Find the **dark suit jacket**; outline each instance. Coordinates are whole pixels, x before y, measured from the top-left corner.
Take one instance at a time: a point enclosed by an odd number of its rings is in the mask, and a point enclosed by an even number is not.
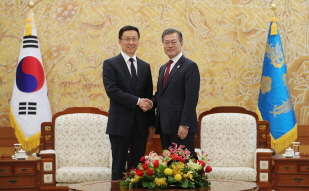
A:
[[[120,53],[119,55],[109,59],[105,60],[103,64],[103,82],[107,94],[110,99],[110,104],[107,128],[105,133],[109,134],[121,136],[127,136],[132,128],[135,118],[139,129],[143,135],[147,136],[149,126],[153,126],[154,123],[152,115],[154,115],[154,111],[152,110],[145,112],[142,111],[137,104],[139,98],[151,98],[153,94],[153,86],[150,65],[137,57],[137,70],[138,74],[136,90],[134,91],[133,87],[130,73],[124,59]]]
[[[189,133],[194,133],[198,132],[196,109],[197,104],[199,95],[200,79],[199,71],[197,64],[190,60],[184,56],[182,56],[175,65],[171,71],[165,85],[162,89],[162,83],[164,75],[165,70],[167,63],[162,66],[159,71],[159,75],[157,87],[157,91],[152,99],[155,107],[157,108],[156,122],[155,125],[157,128],[161,124],[161,130],[166,134],[177,134],[180,125],[191,127],[189,129]]]

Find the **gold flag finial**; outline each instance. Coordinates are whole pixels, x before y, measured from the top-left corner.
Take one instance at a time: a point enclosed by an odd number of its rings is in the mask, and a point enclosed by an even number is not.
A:
[[[277,29],[277,25],[276,21],[277,23],[276,10],[277,8],[275,3],[272,3],[271,5],[271,9],[272,9],[274,13],[272,18],[271,20],[272,24],[271,25],[271,35],[276,35],[278,34]]]
[[[271,8],[274,12],[277,8],[275,3],[274,3],[271,4]]]
[[[34,3],[33,0],[30,0],[28,6],[29,4],[30,11],[28,16],[26,20],[26,27],[25,36],[29,36],[32,35],[33,22],[32,17],[33,16],[29,16],[33,14],[32,9],[34,7]]]
[[[31,10],[34,6],[34,4],[33,0],[30,0],[29,3],[29,7]]]

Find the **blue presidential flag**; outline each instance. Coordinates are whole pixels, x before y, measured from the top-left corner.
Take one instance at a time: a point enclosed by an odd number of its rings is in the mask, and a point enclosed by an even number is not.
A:
[[[288,147],[291,143],[296,140],[297,136],[297,124],[295,115],[289,91],[289,85],[287,73],[287,69],[285,61],[284,54],[280,37],[280,34],[276,26],[277,26],[276,20],[273,20],[270,25],[266,47],[264,59],[262,75],[260,92],[258,102],[258,110],[257,112],[261,120],[269,121],[270,125],[272,148],[276,149],[277,153],[281,151]]]
[[[15,134],[18,140],[22,145],[24,149],[28,151],[38,146],[40,142],[40,128],[42,122],[47,122],[52,120],[52,115],[49,101],[47,93],[47,89],[45,75],[41,56],[39,43],[33,17],[32,10],[28,16],[26,22],[26,29],[23,38],[18,62],[16,70],[16,76],[12,95],[10,113],[10,122],[15,131]]]

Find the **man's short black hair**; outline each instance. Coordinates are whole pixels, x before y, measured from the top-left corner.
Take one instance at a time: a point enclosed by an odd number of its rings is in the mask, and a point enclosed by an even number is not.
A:
[[[119,31],[119,37],[118,37],[120,41],[122,37],[122,36],[125,31],[131,30],[135,30],[138,34],[138,38],[140,38],[140,34],[138,28],[135,27],[130,25],[129,25],[122,27]]]

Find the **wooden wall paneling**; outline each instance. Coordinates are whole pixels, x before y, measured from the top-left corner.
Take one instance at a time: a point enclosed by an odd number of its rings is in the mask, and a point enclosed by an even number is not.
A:
[[[297,141],[300,142],[301,145],[309,145],[309,125],[298,125],[298,136]]]
[[[14,153],[14,144],[18,142],[16,138],[14,133],[14,129],[11,127],[0,127],[0,156],[5,155],[13,155]]]
[[[299,142],[300,142],[300,153],[309,153],[309,125],[298,125],[298,137],[296,141]]]
[[[18,142],[16,138],[14,133],[14,129],[11,127],[0,127],[0,147],[13,147],[15,143],[19,143]]]

